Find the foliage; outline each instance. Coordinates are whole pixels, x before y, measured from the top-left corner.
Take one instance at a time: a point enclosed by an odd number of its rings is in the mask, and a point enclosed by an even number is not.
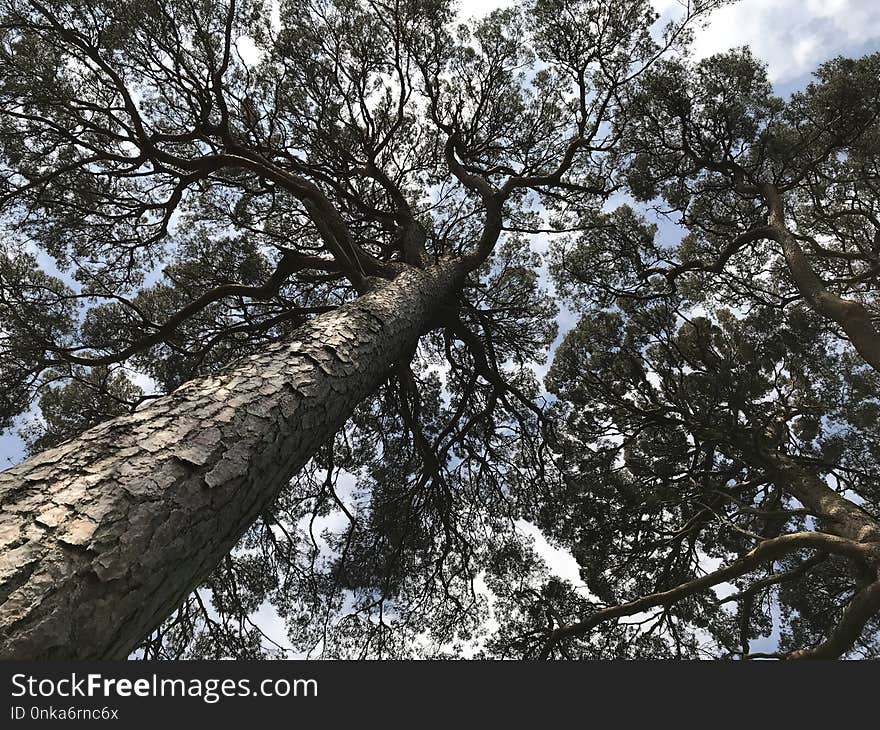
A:
[[[447,0],[281,0],[277,11],[259,1],[0,0],[0,213],[5,241],[0,264],[0,427],[38,403],[42,415],[26,431],[37,451],[292,334],[298,325],[392,279],[402,269],[458,260],[468,272],[455,300],[437,303],[432,330],[280,495],[209,578],[141,647],[143,657],[262,657],[287,653],[261,626],[268,605],[282,618],[295,651],[334,657],[454,656],[635,658],[750,657],[759,638],[779,629],[774,655],[878,656],[880,335],[875,322],[880,250],[877,145],[880,138],[880,55],[829,61],[804,91],[780,100],[748,48],[693,62],[688,46],[693,28],[722,0],[688,1],[682,15],[662,29],[648,0],[533,0],[462,23]],[[529,521],[580,564],[581,586],[555,576],[521,529]],[[560,298],[580,319],[558,346],[543,389],[538,376],[557,338]],[[536,253],[546,236],[551,242],[548,261]]]

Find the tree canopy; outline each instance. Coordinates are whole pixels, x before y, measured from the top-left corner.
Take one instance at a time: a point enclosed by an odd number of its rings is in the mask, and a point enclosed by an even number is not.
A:
[[[721,0],[692,0],[664,27],[647,0],[530,0],[464,23],[446,0],[156,1],[0,0],[0,427],[20,426],[34,454],[292,336],[299,326],[391,281],[403,270],[459,261],[464,273],[454,296],[437,303],[429,330],[257,520],[213,573],[137,650],[143,657],[266,657],[286,654],[260,627],[266,605],[282,618],[293,650],[326,657],[707,658],[880,657],[880,155],[880,54],[825,62],[805,89],[786,99],[775,96],[764,65],[745,47],[697,61],[689,48],[693,30]],[[581,584],[560,580],[522,530],[529,522],[580,565]],[[578,319],[569,332],[559,332],[561,305]],[[776,647],[755,651],[756,641],[772,633]]]

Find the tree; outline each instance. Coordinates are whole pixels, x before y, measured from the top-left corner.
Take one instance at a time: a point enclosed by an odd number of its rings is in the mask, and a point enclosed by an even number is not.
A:
[[[778,623],[781,638],[773,658],[877,657],[880,613],[877,379],[875,306],[877,221],[876,150],[878,119],[877,54],[854,61],[837,59],[819,69],[816,82],[786,103],[772,96],[763,67],[744,49],[693,64],[675,60],[648,70],[633,106],[622,161],[633,197],[676,215],[688,232],[675,251],[657,244],[656,229],[627,204],[600,218],[607,230],[560,244],[553,267],[560,286],[585,315],[560,348],[548,378],[567,425],[558,481],[536,504],[535,519],[543,529],[573,550],[596,600],[547,595],[530,611],[546,610],[550,626],[518,637],[520,651],[551,655],[701,656],[709,640],[715,655],[756,657],[751,643]],[[643,630],[611,621],[639,614]],[[722,595],[706,590],[724,583]]]
[[[261,656],[272,651],[251,615],[270,599],[297,646],[331,656],[445,655],[479,639],[490,610],[500,625],[480,650],[491,656],[686,656],[705,650],[745,656],[775,610],[790,620],[779,655],[874,654],[880,556],[876,475],[876,357],[871,291],[876,279],[877,58],[833,62],[820,70],[817,83],[787,103],[773,97],[760,65],[744,51],[693,64],[688,58],[689,29],[720,2],[692,2],[663,30],[644,0],[539,0],[462,25],[442,0],[332,0],[279,4],[279,19],[259,3],[3,1],[0,5],[0,128],[4,254],[0,259],[0,418],[7,427],[37,399],[43,415],[26,429],[35,455],[0,476],[0,643],[4,657],[124,657],[139,643],[142,656]],[[558,289],[586,316],[560,347],[547,382],[558,400],[543,403],[534,371],[556,336],[555,308],[529,240],[545,233],[555,239],[551,267]],[[554,579],[514,527],[528,518],[579,559],[591,598]],[[658,243],[638,207],[672,209],[688,232],[677,251]],[[736,616],[713,607],[706,588],[735,583]],[[656,608],[641,630],[611,620]],[[132,373],[149,375],[158,393],[136,386]],[[713,558],[726,566],[701,576]]]
[[[665,302],[613,312],[595,312],[567,336],[549,376],[550,386],[564,398],[568,425],[559,483],[539,501],[538,523],[574,551],[595,600],[553,608],[554,623],[531,651],[548,654],[700,656],[708,640],[727,656],[755,657],[751,642],[772,629],[774,612],[782,614],[779,657],[834,658],[852,650],[874,657],[880,648],[880,589],[876,569],[878,553],[876,421],[864,396],[876,392],[877,378],[853,358],[834,353],[815,316],[795,310],[780,327],[778,312],[764,306],[741,318],[720,307],[709,317],[689,317],[681,302]],[[603,622],[639,614],[649,630]],[[724,583],[727,590],[719,594],[706,590]]]

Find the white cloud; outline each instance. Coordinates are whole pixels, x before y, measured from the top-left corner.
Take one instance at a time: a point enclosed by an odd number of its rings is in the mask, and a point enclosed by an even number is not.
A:
[[[770,78],[776,83],[787,83],[809,74],[822,62],[837,55],[858,55],[867,44],[880,51],[880,2],[876,0],[740,0],[715,12],[707,25],[696,32],[695,49],[699,58],[744,45],[751,46],[757,57],[768,63]],[[483,15],[496,8],[511,5],[511,0],[462,0],[459,11],[463,17]],[[681,10],[682,0],[651,0],[658,13],[670,16]]]
[[[777,83],[789,82],[809,74],[823,61],[838,55],[858,55],[867,44],[880,49],[880,4],[875,0],[741,0],[716,12],[706,27],[696,34],[695,49],[699,57],[749,44],[757,57],[768,63],[770,78]],[[669,9],[676,0],[655,0],[655,7]]]
[[[533,546],[535,551],[545,562],[549,571],[556,577],[573,585],[582,597],[597,600],[590,592],[585,582],[580,577],[580,567],[577,561],[568,551],[552,546],[541,530],[532,523],[525,520],[516,520],[516,527],[520,534],[534,541]]]

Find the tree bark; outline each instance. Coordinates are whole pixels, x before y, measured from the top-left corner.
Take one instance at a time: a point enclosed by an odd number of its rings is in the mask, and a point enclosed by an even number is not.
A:
[[[859,354],[875,370],[880,372],[880,335],[867,308],[859,302],[839,297],[828,290],[815,272],[795,237],[786,225],[783,198],[773,185],[763,185],[762,192],[769,209],[770,235],[781,245],[784,258],[794,281],[807,303],[819,314],[839,324]]]
[[[281,489],[415,345],[439,306],[454,296],[465,274],[461,263],[451,262],[424,270],[407,268],[392,282],[306,324],[287,342],[276,344],[237,363],[218,375],[194,380],[135,413],[110,420],[57,447],[36,455],[0,475],[0,658],[57,659],[123,658],[183,600],[231,549],[250,524],[271,505]]]
[[[880,523],[857,505],[830,488],[826,482],[797,463],[792,457],[776,452],[758,453],[763,459],[769,473],[776,484],[782,487],[822,521],[822,529],[827,532],[860,543],[880,543]]]

